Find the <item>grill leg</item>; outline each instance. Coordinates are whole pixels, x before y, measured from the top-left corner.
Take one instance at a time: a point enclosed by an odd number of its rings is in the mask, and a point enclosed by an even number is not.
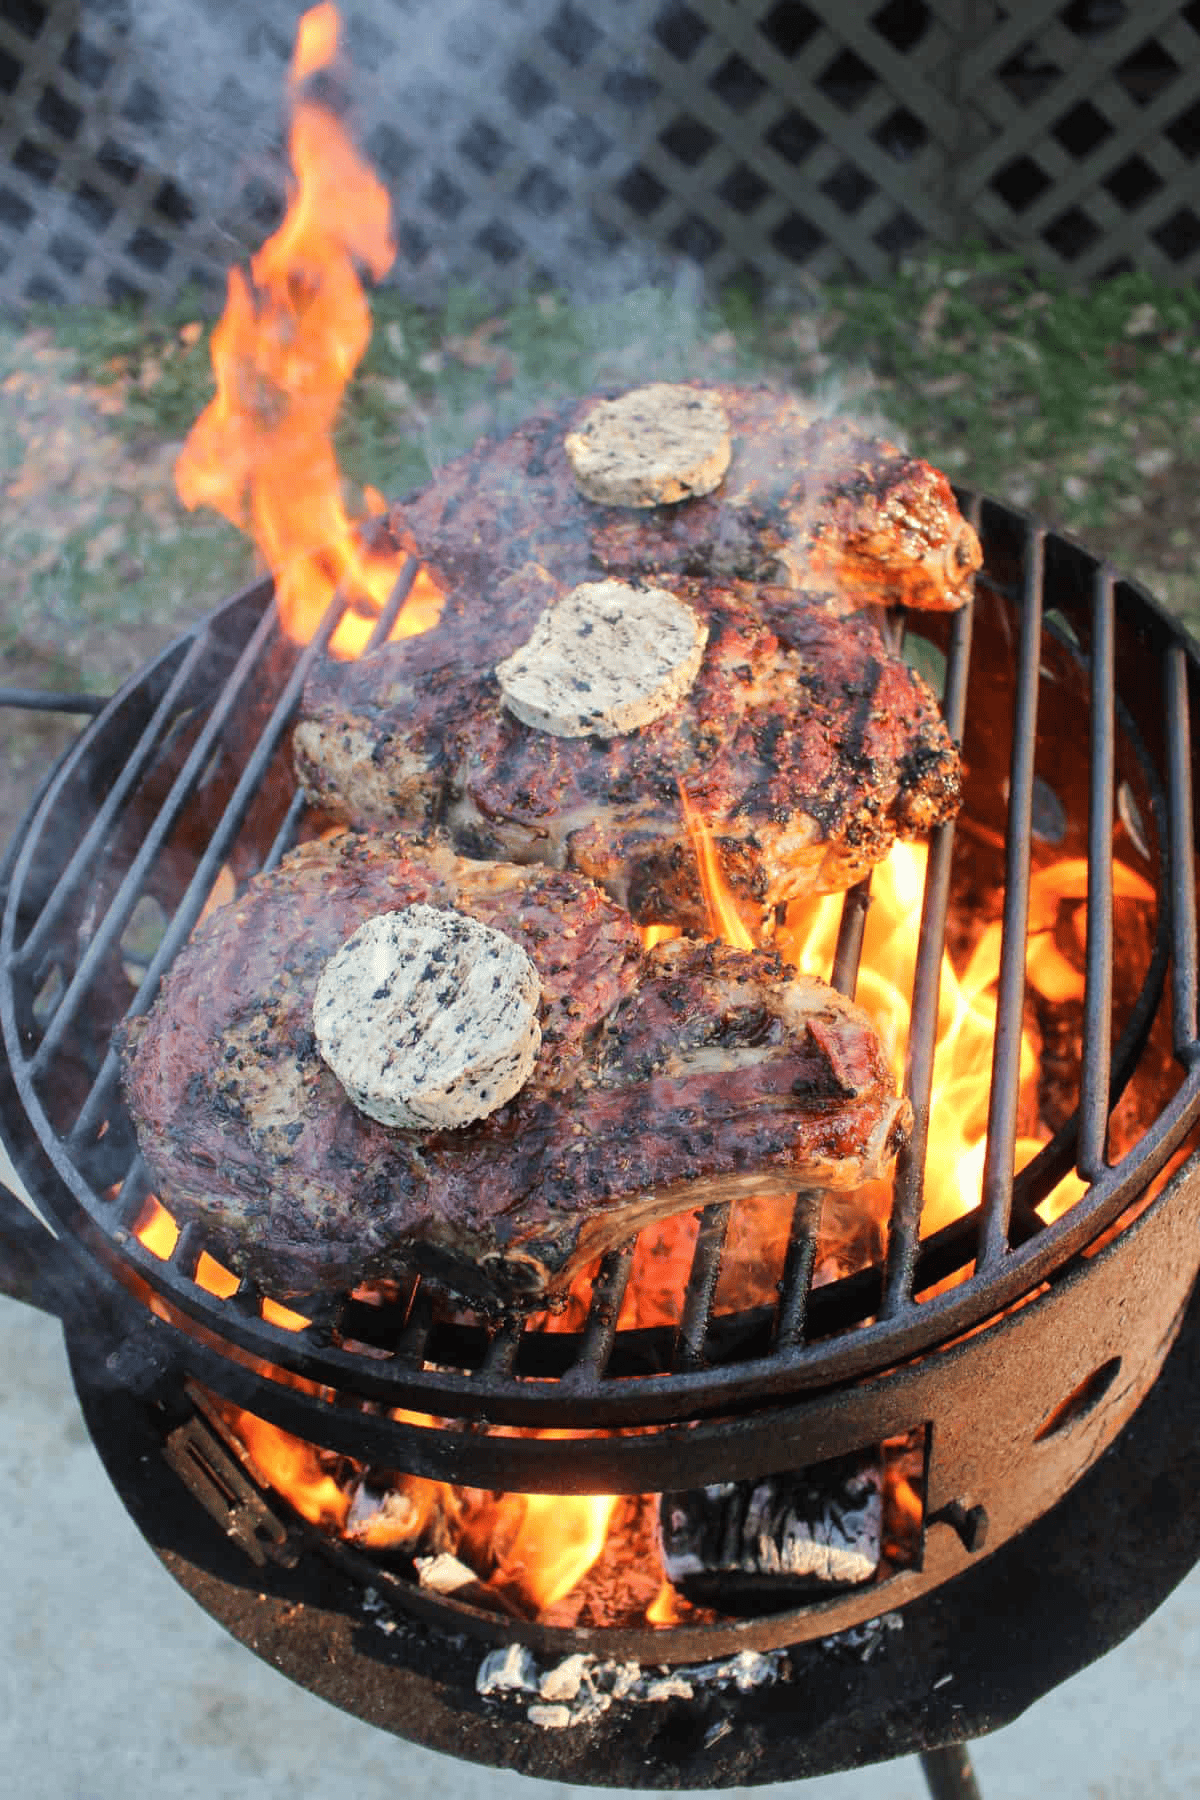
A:
[[[920,1752],[920,1761],[930,1795],[933,1800],[982,1800],[966,1745],[961,1744]]]

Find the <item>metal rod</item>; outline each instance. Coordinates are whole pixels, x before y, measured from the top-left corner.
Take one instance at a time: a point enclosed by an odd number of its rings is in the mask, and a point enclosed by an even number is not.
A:
[[[1086,967],[1081,1068],[1080,1124],[1076,1167],[1087,1180],[1095,1180],[1105,1167],[1110,1097],[1112,1006],[1113,914],[1112,826],[1115,786],[1115,636],[1114,575],[1111,569],[1100,568],[1095,579],[1092,644]]]
[[[297,829],[307,807],[307,798],[303,791],[298,789],[291,801],[286,815],[277,832],[262,866],[262,872],[273,870],[279,863],[286,852],[293,846]]]
[[[919,1753],[922,1770],[932,1800],[983,1800],[966,1744],[947,1746]]]
[[[829,985],[852,1001],[855,997],[867,916],[870,908],[871,877],[870,873],[846,892],[843,904]]]
[[[914,1122],[910,1140],[897,1158],[881,1306],[882,1317],[892,1317],[910,1302],[919,1245],[943,958],[956,826],[952,818],[933,830],[927,864],[913,985],[905,1090],[913,1108]],[[971,600],[955,616],[951,626],[943,704],[949,735],[960,743],[964,731],[975,605]]]
[[[1184,1059],[1195,1055],[1197,1032],[1197,930],[1194,863],[1190,717],[1186,653],[1182,645],[1172,645],[1168,651],[1166,671],[1168,798],[1169,886],[1173,962],[1172,981],[1174,1049]]]
[[[575,1362],[562,1378],[565,1385],[574,1388],[591,1386],[602,1377],[613,1348],[621,1305],[629,1279],[636,1239],[604,1254],[594,1283],[588,1316],[581,1333],[580,1350]]]
[[[397,1362],[403,1365],[420,1367],[424,1360],[426,1348],[432,1327],[433,1309],[433,1299],[427,1287],[423,1281],[416,1290],[405,1326],[396,1341],[394,1353]]]
[[[807,1320],[808,1301],[811,1292],[822,1210],[825,1196],[823,1190],[811,1189],[796,1193],[781,1286],[781,1296],[776,1325],[776,1348],[781,1351],[793,1349],[803,1342]]]
[[[492,1338],[481,1364],[480,1374],[486,1379],[507,1379],[512,1377],[521,1339],[521,1321],[509,1317],[499,1326]]]
[[[114,1198],[115,1215],[119,1228],[132,1232],[151,1192],[150,1177],[141,1153],[136,1152],[124,1179]]]
[[[404,564],[387,600],[376,621],[363,654],[369,654],[387,641],[418,574],[420,565],[416,558],[409,556]]]
[[[700,1214],[699,1229],[684,1297],[675,1355],[675,1367],[692,1369],[702,1367],[711,1311],[729,1226],[731,1207],[730,1202],[719,1202],[704,1207]]]
[[[276,624],[269,610],[261,619],[164,802],[145,835],[51,1019],[30,1062],[31,1075],[36,1081],[58,1050],[78,1006],[91,985],[102,962],[123,931],[143,891],[147,875],[212,756],[215,745]]]
[[[1045,534],[1039,527],[1032,532],[1025,571],[1014,714],[1008,815],[1005,848],[1005,873],[1001,952],[982,1192],[982,1218],[977,1266],[982,1271],[1007,1254],[1020,1078],[1020,1050],[1024,1013],[1038,695],[1040,675]]]
[[[800,1190],[795,1196],[791,1226],[780,1287],[780,1301],[776,1323],[776,1346],[781,1350],[794,1348],[803,1342],[824,1198],[823,1189]],[[831,986],[851,1000],[855,996],[867,915],[870,907],[870,872],[845,894],[831,973]]]
[[[30,690],[0,686],[0,706],[32,711],[53,711],[76,714],[97,715],[109,704],[109,697],[78,692]]]
[[[195,1280],[199,1260],[206,1247],[206,1231],[200,1220],[192,1219],[183,1224],[169,1257],[163,1260],[168,1260],[178,1273],[191,1280]]]
[[[312,662],[322,653],[345,608],[344,597],[335,592],[317,633],[297,662],[255,746],[164,935],[125,1015],[138,1017],[149,1008],[165,970],[194,927],[218,871],[262,783],[265,773],[291,718]],[[119,1067],[116,1053],[110,1048],[70,1135],[72,1150],[81,1149],[98,1126]],[[146,870],[140,852],[68,992],[74,991],[102,938],[110,944],[115,934],[110,925],[111,913],[120,900],[131,912],[134,898],[125,892],[135,869]],[[264,625],[275,622],[268,612],[238,664],[247,674],[255,659],[249,651],[259,644]],[[195,749],[168,800],[169,807],[186,773],[196,762]],[[45,1066],[45,1039],[34,1060],[36,1074]],[[227,716],[225,689],[212,716]],[[156,819],[147,840],[161,840]],[[50,1024],[56,1025],[65,1004],[65,997]],[[200,750],[208,728],[195,747]]]
[[[175,714],[182,695],[207,647],[206,639],[198,636],[192,641],[142,733],[84,835],[74,851],[22,945],[17,959],[26,966],[37,954],[82,877],[94,875],[97,855],[108,840],[113,824],[157,748],[162,735]]]

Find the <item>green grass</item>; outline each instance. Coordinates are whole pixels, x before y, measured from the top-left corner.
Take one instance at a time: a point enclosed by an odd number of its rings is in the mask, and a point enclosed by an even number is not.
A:
[[[555,293],[534,294],[498,310],[478,293],[455,289],[437,309],[417,307],[386,288],[372,294],[373,337],[344,405],[338,447],[349,485],[402,494],[485,431],[505,428],[541,405],[594,388],[691,375],[778,379],[883,426],[953,475],[1088,538],[1184,608],[1195,608],[1200,532],[1191,516],[1190,491],[1200,473],[1200,293],[1133,274],[1079,293],[1033,278],[1017,259],[967,247],[911,263],[885,283],[834,282],[794,307],[765,309],[737,290],[710,306],[681,293],[645,290],[599,306],[572,305]],[[179,332],[202,318],[194,296],[153,319],[124,309],[43,311],[34,323],[85,382],[119,389],[111,427],[132,450],[181,439],[212,393],[207,323],[196,342],[186,343]],[[185,531],[167,560],[189,560]],[[227,547],[213,565],[213,580],[226,573]],[[4,439],[0,463],[12,464],[13,447]]]
[[[865,362],[887,395],[887,409],[915,447],[990,491],[1017,490],[1022,501],[1082,532],[1105,527],[1144,475],[1169,455],[1172,462],[1200,457],[1200,294],[1190,288],[1169,288],[1146,275],[1122,276],[1082,294],[1034,282],[1014,259],[979,253],[930,261],[909,268],[888,285],[833,288],[827,297],[838,318],[821,347],[836,363]]]

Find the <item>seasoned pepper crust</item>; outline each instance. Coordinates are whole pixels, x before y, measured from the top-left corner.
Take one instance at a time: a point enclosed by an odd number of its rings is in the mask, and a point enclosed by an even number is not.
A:
[[[962,519],[947,479],[930,465],[839,420],[815,419],[796,398],[769,388],[713,384],[680,384],[719,399],[730,421],[733,457],[717,490],[673,504],[639,508],[600,505],[583,496],[576,483],[563,442],[606,396],[595,396],[530,419],[506,437],[486,442],[438,471],[426,489],[394,508],[389,521],[396,540],[425,560],[443,588],[465,587],[477,602],[501,572],[529,563],[544,565],[569,586],[594,577],[598,568],[621,578],[675,574],[748,580],[819,593],[833,611],[891,602],[938,610],[955,609],[967,599],[982,554],[975,531]]]
[[[294,743],[300,780],[318,806],[362,829],[421,828],[440,821],[466,854],[575,868],[590,876],[641,922],[670,922],[703,933],[707,916],[680,798],[679,783],[714,833],[725,877],[748,923],[757,928],[777,904],[805,893],[845,889],[888,853],[897,835],[922,836],[958,806],[959,760],[933,696],[920,677],[888,651],[870,615],[837,618],[817,607],[797,608],[789,591],[675,578],[670,585],[707,625],[708,643],[693,687],[665,716],[622,736],[564,739],[536,730],[510,715],[490,668],[451,660],[437,667],[425,637],[389,645],[354,664],[320,666],[306,689]]]
[[[279,1297],[300,1297],[414,1270],[485,1311],[540,1306],[596,1256],[652,1219],[720,1198],[813,1185],[852,1187],[883,1172],[904,1138],[910,1112],[897,1097],[876,1032],[862,1012],[817,981],[792,976],[773,955],[679,941],[645,953],[630,921],[586,880],[550,870],[465,862],[441,847],[346,835],[302,846],[205,922],[176,961],[150,1014],[126,1027],[121,1043],[125,1093],[158,1194],[180,1221],[200,1219],[212,1251]],[[541,986],[542,1051],[526,1087],[490,1117],[452,1131],[424,1132],[385,1126],[357,1112],[315,1048],[312,999],[324,963],[368,916],[416,903],[452,907],[511,935],[535,963]]]

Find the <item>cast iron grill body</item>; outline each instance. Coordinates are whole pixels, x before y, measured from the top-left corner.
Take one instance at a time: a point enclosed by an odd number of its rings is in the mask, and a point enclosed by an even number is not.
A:
[[[813,1287],[820,1196],[798,1195],[778,1305],[729,1316],[712,1309],[727,1220],[723,1207],[705,1209],[676,1329],[616,1330],[632,1245],[603,1259],[586,1323],[574,1334],[457,1318],[414,1284],[387,1307],[290,1299],[313,1320],[301,1333],[271,1324],[251,1283],[221,1301],[195,1281],[204,1230],[188,1224],[165,1261],[134,1238],[149,1186],[121,1100],[112,1032],[124,1012],[145,1012],[171,959],[188,937],[224,863],[239,880],[276,862],[306,829],[286,742],[305,676],[341,617],[335,601],[314,643],[299,650],[281,636],[266,581],[230,601],[169,648],[95,719],[58,771],[7,857],[0,1000],[7,1059],[0,1100],[15,1163],[92,1286],[132,1320],[116,1363],[144,1385],[185,1374],[303,1438],[386,1468],[508,1491],[647,1493],[804,1467],[922,1425],[928,1430],[922,1567],[770,1620],[652,1632],[571,1633],[573,1643],[661,1660],[797,1640],[846,1626],[938,1584],[1042,1514],[1114,1436],[1155,1378],[1192,1283],[1200,1180],[1176,1178],[1132,1225],[1097,1245],[1182,1146],[1200,1111],[1190,723],[1200,672],[1190,643],[1150,599],[1072,544],[997,504],[962,495],[986,549],[976,606],[950,618],[908,621],[946,656],[944,705],[953,735],[966,737],[967,805],[1002,849],[1003,941],[982,1204],[931,1238],[919,1238],[938,985],[957,831],[946,824],[931,841],[914,990],[907,1084],[918,1124],[899,1166],[883,1266]],[[1029,885],[1043,798],[1048,792],[1065,820],[1051,856],[1088,859],[1088,927],[1078,1108],[1013,1181]],[[1113,839],[1158,895],[1156,935],[1136,996],[1113,1028]],[[1160,1105],[1132,1149],[1108,1160],[1108,1118],[1156,1034],[1168,1044]],[[125,970],[121,940],[144,897],[156,899],[170,922],[134,991]],[[852,991],[868,898],[864,886],[847,896],[832,979]],[[1049,1227],[1034,1209],[1073,1165],[1089,1184],[1086,1195]],[[497,1621],[439,1601],[457,1627],[495,1633]],[[491,1434],[489,1425],[576,1432],[570,1439]],[[375,636],[385,636],[408,588],[402,579]],[[394,1408],[431,1416],[426,1426],[393,1417]]]

